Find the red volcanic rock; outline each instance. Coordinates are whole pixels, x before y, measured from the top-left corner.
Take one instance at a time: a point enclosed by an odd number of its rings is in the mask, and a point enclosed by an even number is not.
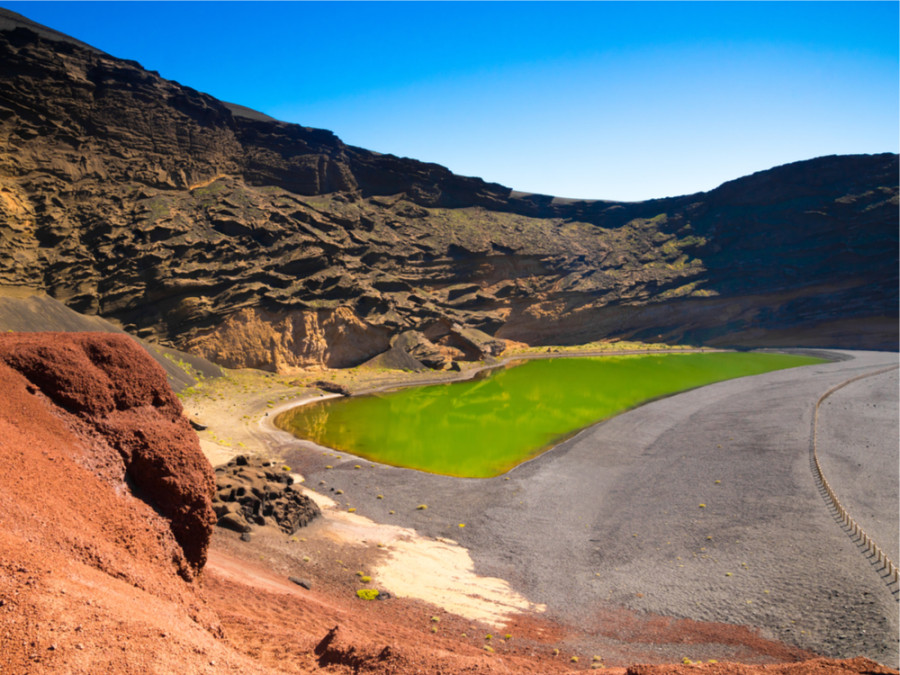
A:
[[[0,334],[0,361],[26,378],[18,384],[42,399],[33,403],[51,411],[93,449],[76,460],[121,493],[127,489],[168,520],[168,526],[181,550],[175,555],[180,573],[188,579],[203,566],[215,517],[210,503],[215,484],[209,463],[201,453],[197,438],[182,415],[181,405],[168,386],[164,371],[127,336],[95,333]],[[57,446],[57,451],[65,452],[66,448]]]

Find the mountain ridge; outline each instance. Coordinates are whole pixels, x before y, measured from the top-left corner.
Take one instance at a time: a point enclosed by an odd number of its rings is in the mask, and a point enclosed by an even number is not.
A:
[[[832,156],[792,163],[730,181],[708,192],[641,202],[579,201],[522,193],[476,178],[457,176],[444,167],[349,146],[331,132],[237,113],[240,109],[77,42],[52,41],[26,26],[0,31],[0,54],[6,66],[0,88],[0,137],[7,148],[0,158],[0,213],[8,226],[0,236],[0,284],[27,286],[44,291],[78,311],[110,318],[141,337],[193,352],[228,366],[284,370],[312,365],[354,366],[387,350],[410,330],[426,359],[448,367],[454,359],[481,358],[502,348],[490,338],[545,344],[635,339],[729,346],[825,346],[897,349],[897,155]],[[473,344],[463,332],[483,333]]]

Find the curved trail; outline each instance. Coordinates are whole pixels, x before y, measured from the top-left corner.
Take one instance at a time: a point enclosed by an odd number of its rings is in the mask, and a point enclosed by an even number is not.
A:
[[[532,602],[545,604],[550,617],[615,647],[609,616],[619,608],[665,616],[759,627],[763,636],[831,656],[865,656],[897,666],[897,605],[882,579],[828,513],[809,471],[809,437],[815,401],[828,389],[854,376],[897,364],[896,353],[845,352],[845,360],[718,383],[645,405],[599,424],[503,476],[490,479],[457,479],[383,466],[355,470],[352,456],[326,472],[324,465],[335,460],[316,453],[296,453],[312,486],[325,479],[330,487],[342,489],[362,516],[415,529],[426,536],[454,538],[469,550],[479,574],[505,579]],[[867,431],[882,447],[895,441],[891,424],[875,424]],[[880,509],[897,514],[897,491],[880,495]],[[278,435],[278,452],[289,455],[298,443]],[[871,403],[863,387],[850,407]],[[891,401],[878,401],[897,416],[896,390]]]

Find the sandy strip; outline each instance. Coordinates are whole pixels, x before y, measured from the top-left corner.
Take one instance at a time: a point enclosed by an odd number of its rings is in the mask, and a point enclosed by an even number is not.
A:
[[[503,626],[513,614],[524,612],[542,612],[546,607],[529,602],[502,579],[477,575],[474,570],[474,564],[467,550],[454,541],[447,539],[432,539],[421,536],[413,529],[378,523],[368,518],[342,510],[331,498],[306,488],[305,493],[319,505],[328,524],[326,535],[345,543],[375,542],[388,553],[371,572],[376,587],[388,591],[395,597],[422,600],[464,618],[482,622],[497,627]]]

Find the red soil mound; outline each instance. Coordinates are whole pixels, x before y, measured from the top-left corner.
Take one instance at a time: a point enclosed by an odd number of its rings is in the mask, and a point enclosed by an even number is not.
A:
[[[65,672],[111,672],[97,663],[107,664],[115,672],[129,672],[110,665],[137,654],[104,652],[100,658],[90,646],[127,640],[134,631],[121,629],[130,622],[146,632],[154,626],[180,625],[212,642],[217,624],[214,615],[204,608],[194,583],[188,582],[204,562],[213,519],[210,504],[212,473],[168,386],[162,370],[127,337],[102,334],[0,334],[0,673],[38,672],[55,663]]]
[[[181,573],[188,577],[204,564],[210,535],[215,519],[210,505],[214,484],[209,464],[200,451],[198,440],[181,414],[181,406],[169,387],[163,370],[153,362],[127,337],[108,334],[41,333],[0,335],[0,360],[26,378],[25,394],[41,398],[41,414],[52,412],[90,446],[90,453],[81,452],[81,464],[104,477],[108,485],[122,491],[127,481],[132,492],[168,519],[171,530],[183,553],[172,552]]]
[[[303,673],[321,670],[338,673],[550,673],[590,667],[553,657],[549,646],[526,640],[528,631],[522,627],[523,648],[511,644],[494,655],[454,637],[450,619],[433,636],[428,607],[401,602],[370,603],[299,588],[268,569],[217,552],[202,577],[213,519],[210,503],[212,473],[158,365],[126,337],[103,334],[0,334],[0,673]],[[709,673],[841,674],[891,672],[863,659],[845,662],[819,661],[781,666],[703,665]],[[694,671],[698,666],[635,666],[634,675]]]

